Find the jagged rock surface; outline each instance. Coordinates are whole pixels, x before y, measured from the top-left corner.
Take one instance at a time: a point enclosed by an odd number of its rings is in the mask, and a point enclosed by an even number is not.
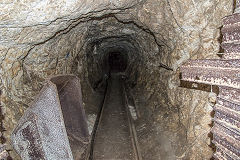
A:
[[[16,123],[42,86],[44,79],[50,75],[56,74],[73,73],[79,76],[81,80],[85,106],[89,113],[94,114],[94,105],[88,102],[95,98],[92,94],[94,79],[100,79],[103,71],[99,70],[98,64],[104,56],[92,56],[92,59],[87,58],[87,53],[94,54],[94,47],[90,45],[92,41],[99,39],[113,36],[117,37],[126,36],[133,45],[132,47],[138,48],[137,56],[133,54],[129,54],[133,63],[127,73],[130,78],[128,83],[132,90],[141,116],[136,123],[139,138],[139,142],[142,147],[142,154],[144,159],[162,159],[209,159],[212,155],[209,133],[211,121],[212,101],[215,96],[206,92],[179,88],[179,74],[178,67],[188,59],[205,58],[217,58],[216,54],[220,49],[219,43],[221,22],[223,17],[232,13],[232,3],[228,0],[209,0],[205,1],[187,0],[155,0],[137,1],[133,0],[93,1],[61,1],[55,2],[47,0],[41,1],[35,1],[7,2],[9,1],[0,2],[0,28],[0,57],[1,103],[5,112],[3,124],[7,131],[3,134],[7,140],[8,149],[12,149],[9,143],[9,137]],[[162,68],[161,63],[170,66],[173,72]],[[14,159],[18,159],[14,152],[9,152]],[[126,47],[131,51],[131,45],[120,44]],[[100,47],[99,53],[103,52]],[[106,45],[110,43],[105,40]]]

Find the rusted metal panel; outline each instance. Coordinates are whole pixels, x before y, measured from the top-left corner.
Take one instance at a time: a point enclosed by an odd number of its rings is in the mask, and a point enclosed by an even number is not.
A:
[[[221,45],[225,52],[223,56],[224,59],[239,59],[240,57],[240,42],[239,44],[240,36],[240,23],[239,25],[240,19],[240,14],[233,14],[223,19],[223,27],[221,31],[223,35],[223,42]],[[239,7],[238,8],[239,10]]]
[[[234,159],[239,159],[240,153],[240,152],[239,148],[237,148],[233,145],[236,144],[235,142],[231,143],[229,139],[226,139],[227,136],[223,137],[219,137],[218,135],[214,135],[213,142],[216,146],[222,146],[227,154]]]
[[[228,100],[221,97],[223,96],[220,97],[219,95],[217,99],[217,104],[215,105],[221,105],[231,109],[238,112],[240,111],[240,109],[239,105],[230,100]]]
[[[235,104],[240,105],[240,89],[238,89],[227,87],[221,87],[223,86],[219,87],[219,93],[218,97],[232,102],[233,103],[237,103]],[[237,106],[236,109],[238,108]]]
[[[214,125],[212,129],[213,137],[213,142],[216,147],[216,151],[214,154],[214,158],[220,160],[224,159],[229,160],[233,160],[240,159],[240,23],[240,14],[234,14],[223,19],[224,25],[222,29],[223,37],[223,43],[221,44],[224,49],[225,53],[223,53],[223,59],[216,60],[216,59],[195,60],[191,60],[187,62],[180,68],[182,73],[182,80],[197,83],[202,83],[211,85],[215,85],[219,86],[219,93],[216,104],[213,108],[215,112],[213,120],[214,121]],[[240,10],[240,0],[237,0],[237,10]]]
[[[203,83],[212,85],[225,86],[236,88],[240,88],[240,60],[220,60],[212,59],[210,60],[195,60],[187,61],[182,67],[181,65],[182,76],[182,80],[194,82]]]
[[[220,87],[219,91],[220,90],[216,105],[215,105],[214,109],[215,113],[214,118],[214,127],[212,128],[212,132],[214,135],[213,142],[217,147],[221,146],[224,150],[223,149],[217,154],[214,156],[216,157],[221,154],[221,156],[226,157],[232,159],[239,159],[240,157],[240,102],[239,104],[240,98],[240,90],[238,89],[231,88],[227,87]]]
[[[222,58],[225,59],[240,59],[240,52],[238,53],[234,52],[236,53],[232,52],[226,53],[228,52],[224,53]]]
[[[211,131],[214,135],[218,135],[220,136],[224,134],[224,136],[227,136],[232,139],[232,141],[234,140],[238,145],[239,147],[240,141],[240,134],[237,132],[236,132],[230,128],[226,127],[228,126],[223,125],[217,121],[216,122],[211,130]]]
[[[239,42],[240,36],[240,24],[238,23],[236,23],[236,24],[228,26],[225,26],[222,28],[223,42],[233,43],[235,42]]]
[[[26,157],[31,157],[31,159],[45,159],[45,154],[43,149],[40,135],[38,129],[39,131],[39,128],[37,124],[37,116],[34,112],[30,111],[27,111],[24,116],[25,118],[20,120],[19,122],[20,126],[19,124],[14,131],[13,135],[12,138],[14,139],[13,144],[15,148],[16,151],[20,154],[23,159],[29,159]],[[18,141],[21,139],[21,142]],[[15,132],[15,131],[17,131],[19,132]],[[26,151],[27,149],[27,153]]]
[[[60,76],[51,78],[50,81],[54,83],[57,86],[59,99],[60,99],[61,107],[65,124],[65,126],[69,135],[74,135],[75,138],[80,139],[81,139],[82,142],[87,143],[89,142],[89,135],[87,121],[84,108],[83,107],[82,100],[82,96],[80,82],[78,78],[75,76],[70,75],[66,76]]]
[[[237,148],[238,151],[239,149],[238,153],[240,150],[239,150],[240,148],[240,143],[239,139],[237,139],[234,137],[232,136],[236,134],[233,132],[230,134],[226,134],[225,130],[221,130],[221,128],[217,127],[214,126],[212,130],[212,134],[213,132],[215,136],[221,137],[221,139],[227,141],[235,148]]]
[[[225,45],[225,43],[230,44],[234,43],[238,44],[235,42],[239,42],[240,35],[239,34],[239,26],[236,26],[236,28],[223,28],[222,30],[226,32],[222,33],[223,34],[223,38],[222,40]]]
[[[36,160],[45,159],[73,160],[73,158],[70,147],[64,123],[56,86],[52,82],[47,82],[34,101],[24,114],[18,123],[17,127],[14,130],[11,138],[14,148],[23,160]],[[32,134],[26,134],[26,131]]]
[[[223,25],[227,26],[228,25],[236,24],[236,23],[240,22],[240,14],[238,13],[236,14],[230,15],[223,18]]]
[[[218,124],[222,126],[230,131],[235,134],[239,135],[239,130],[235,127],[231,125],[231,124],[221,120],[217,118],[215,118],[213,119],[214,123],[214,124]]]
[[[215,113],[214,118],[214,126],[212,130],[213,136],[213,142],[216,146],[217,150],[214,156],[217,159],[239,159],[240,157],[239,153],[240,147],[237,143],[240,142],[235,137],[239,138],[240,132],[240,95],[239,84],[238,76],[235,76],[240,73],[238,70],[240,67],[235,63],[240,61],[233,60],[234,61],[230,63],[222,63],[226,61],[218,60],[195,60],[189,62],[181,68],[182,74],[182,79],[186,81],[206,83],[205,84],[219,85],[219,93],[217,103],[214,108]],[[217,124],[221,124],[225,129],[219,128]],[[237,78],[237,83],[233,83]],[[231,61],[231,60],[227,60],[227,62]]]
[[[67,135],[64,123],[61,109],[56,86],[52,82],[47,82],[46,84],[35,99],[31,106],[26,111],[13,132],[11,137],[14,148],[21,157],[21,158],[25,160],[42,159],[48,159],[71,160],[73,159]],[[30,132],[32,134],[24,136],[26,131]]]
[[[240,143],[239,139],[239,135],[238,131],[237,133],[223,121],[221,121],[215,117],[214,120],[214,125],[212,129],[213,137],[213,142],[217,148],[216,152],[213,156],[217,159],[239,159]]]
[[[72,75],[60,75],[62,76],[53,77],[49,79],[52,82],[57,86],[58,94],[60,101],[61,105],[61,109],[63,114],[64,121],[67,133],[73,155],[73,158],[77,160],[84,159],[85,155],[84,155],[88,145],[90,142],[90,136],[88,130],[87,122],[85,113],[82,102],[82,96],[80,82],[78,78],[76,76]]]
[[[198,70],[201,70],[200,67],[203,68],[213,68],[224,69],[239,70],[240,66],[239,61],[240,63],[240,60],[236,59],[232,60],[213,59],[200,59],[196,60],[190,60],[185,63],[180,67],[183,68],[189,68],[196,67],[200,69]]]
[[[231,110],[225,107],[223,107],[219,105],[215,105],[214,109],[215,111],[215,117],[219,119],[220,120],[224,121],[228,123],[232,126],[236,128],[239,128],[240,126],[240,121],[238,117],[236,117],[240,115],[239,114],[235,112],[233,111],[235,110]]]
[[[221,46],[224,50],[226,53],[238,53],[239,55],[240,49],[240,44],[228,43],[222,43]]]
[[[82,104],[82,99],[80,83],[77,77],[70,75],[60,76],[53,77],[47,80],[45,85],[29,108],[25,112],[23,116],[18,123],[17,127],[14,130],[11,137],[14,148],[23,160],[66,160],[81,159],[84,154],[85,149],[89,141],[89,136],[86,119]]]
[[[216,137],[213,141],[215,144],[217,148],[215,153],[214,154],[214,158],[220,160],[224,159],[229,160],[238,160],[239,158],[239,156],[233,153],[232,150],[236,150],[230,146],[227,142],[228,141],[223,141],[220,139],[218,138],[220,137]]]

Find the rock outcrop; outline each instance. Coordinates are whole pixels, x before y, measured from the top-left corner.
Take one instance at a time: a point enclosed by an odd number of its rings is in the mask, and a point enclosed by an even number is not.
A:
[[[153,0],[139,1],[135,0],[87,1],[67,1],[63,0],[55,2],[47,0],[28,0],[26,1],[6,1],[0,2],[0,53],[0,71],[1,103],[4,114],[3,125],[6,130],[3,134],[7,141],[7,148],[11,150],[10,141],[10,134],[18,121],[35,96],[43,86],[45,78],[51,75],[62,74],[76,74],[81,80],[82,90],[86,113],[93,114],[98,111],[88,102],[95,98],[94,87],[104,74],[104,66],[106,58],[106,53],[113,49],[126,53],[129,63],[127,70],[128,85],[134,96],[136,104],[140,114],[136,123],[140,146],[142,146],[142,155],[144,159],[209,159],[212,155],[210,136],[211,113],[213,104],[212,100],[217,96],[203,91],[191,90],[179,87],[179,66],[188,59],[207,58],[218,58],[217,54],[220,50],[221,37],[220,32],[222,18],[232,13],[233,7],[233,2],[228,0],[208,0],[204,1],[190,0]],[[10,154],[13,159],[19,159],[15,152],[10,150]]]

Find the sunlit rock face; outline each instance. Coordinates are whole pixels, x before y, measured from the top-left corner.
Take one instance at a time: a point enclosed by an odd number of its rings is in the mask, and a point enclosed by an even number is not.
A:
[[[18,120],[42,87],[45,78],[51,75],[72,73],[80,77],[85,108],[88,114],[96,114],[98,108],[90,102],[95,98],[94,84],[101,79],[105,72],[104,68],[106,53],[112,49],[116,51],[123,52],[128,56],[129,65],[125,72],[128,78],[127,83],[133,93],[140,116],[135,122],[140,146],[142,153],[143,159],[209,159],[212,155],[210,137],[211,112],[216,94],[183,88],[179,88],[179,66],[188,59],[207,58],[218,58],[217,54],[220,50],[220,31],[222,18],[232,13],[233,1],[225,0],[208,0],[204,1],[190,0],[156,0],[136,1],[132,0],[92,1],[37,1],[33,0],[13,2],[7,1],[0,2],[0,55],[1,100],[2,110],[4,115],[3,126],[7,130],[4,134],[9,149],[11,149],[9,137]],[[10,154],[13,159],[20,159],[12,150]],[[169,66],[173,71],[167,69],[162,66]]]

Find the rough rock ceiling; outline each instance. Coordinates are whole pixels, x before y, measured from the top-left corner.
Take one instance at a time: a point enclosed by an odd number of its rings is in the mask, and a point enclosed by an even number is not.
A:
[[[199,157],[209,158],[212,152],[208,147],[210,143],[209,133],[211,120],[210,113],[212,109],[212,103],[208,101],[210,94],[200,91],[193,91],[183,88],[179,88],[179,66],[188,59],[207,58],[218,58],[219,44],[221,21],[223,17],[231,14],[233,2],[228,0],[208,0],[204,1],[186,0],[178,0],[116,1],[61,1],[55,2],[47,0],[41,1],[33,1],[6,1],[0,2],[0,54],[0,79],[2,112],[5,118],[2,122],[4,127],[7,131],[3,134],[7,141],[7,149],[13,149],[9,145],[9,136],[20,117],[43,85],[44,79],[50,75],[73,73],[80,77],[84,94],[91,90],[88,74],[89,70],[86,55],[87,46],[91,41],[88,37],[96,31],[94,35],[97,39],[110,36],[124,34],[130,35],[139,47],[139,54],[141,58],[138,76],[132,76],[131,82],[135,81],[133,92],[140,110],[142,125],[136,126],[142,138],[141,145],[146,146],[145,150],[154,150],[153,159],[158,159],[161,154],[165,154],[168,148],[159,148],[166,138],[159,138],[159,134],[163,137],[171,137],[166,146],[174,147],[174,156],[192,159]],[[97,80],[100,76],[94,67],[96,63],[92,64],[92,75]],[[133,71],[129,70],[129,75],[133,75],[138,67],[133,62]],[[173,67],[173,72],[162,68],[161,64]],[[144,152],[142,157],[149,157],[150,152]],[[146,130],[152,129],[152,133],[146,134]],[[11,152],[13,158],[17,156]],[[114,29],[114,24],[119,27]],[[136,55],[132,54],[133,60]],[[83,101],[87,101],[86,96]],[[124,29],[119,30],[120,26]]]

